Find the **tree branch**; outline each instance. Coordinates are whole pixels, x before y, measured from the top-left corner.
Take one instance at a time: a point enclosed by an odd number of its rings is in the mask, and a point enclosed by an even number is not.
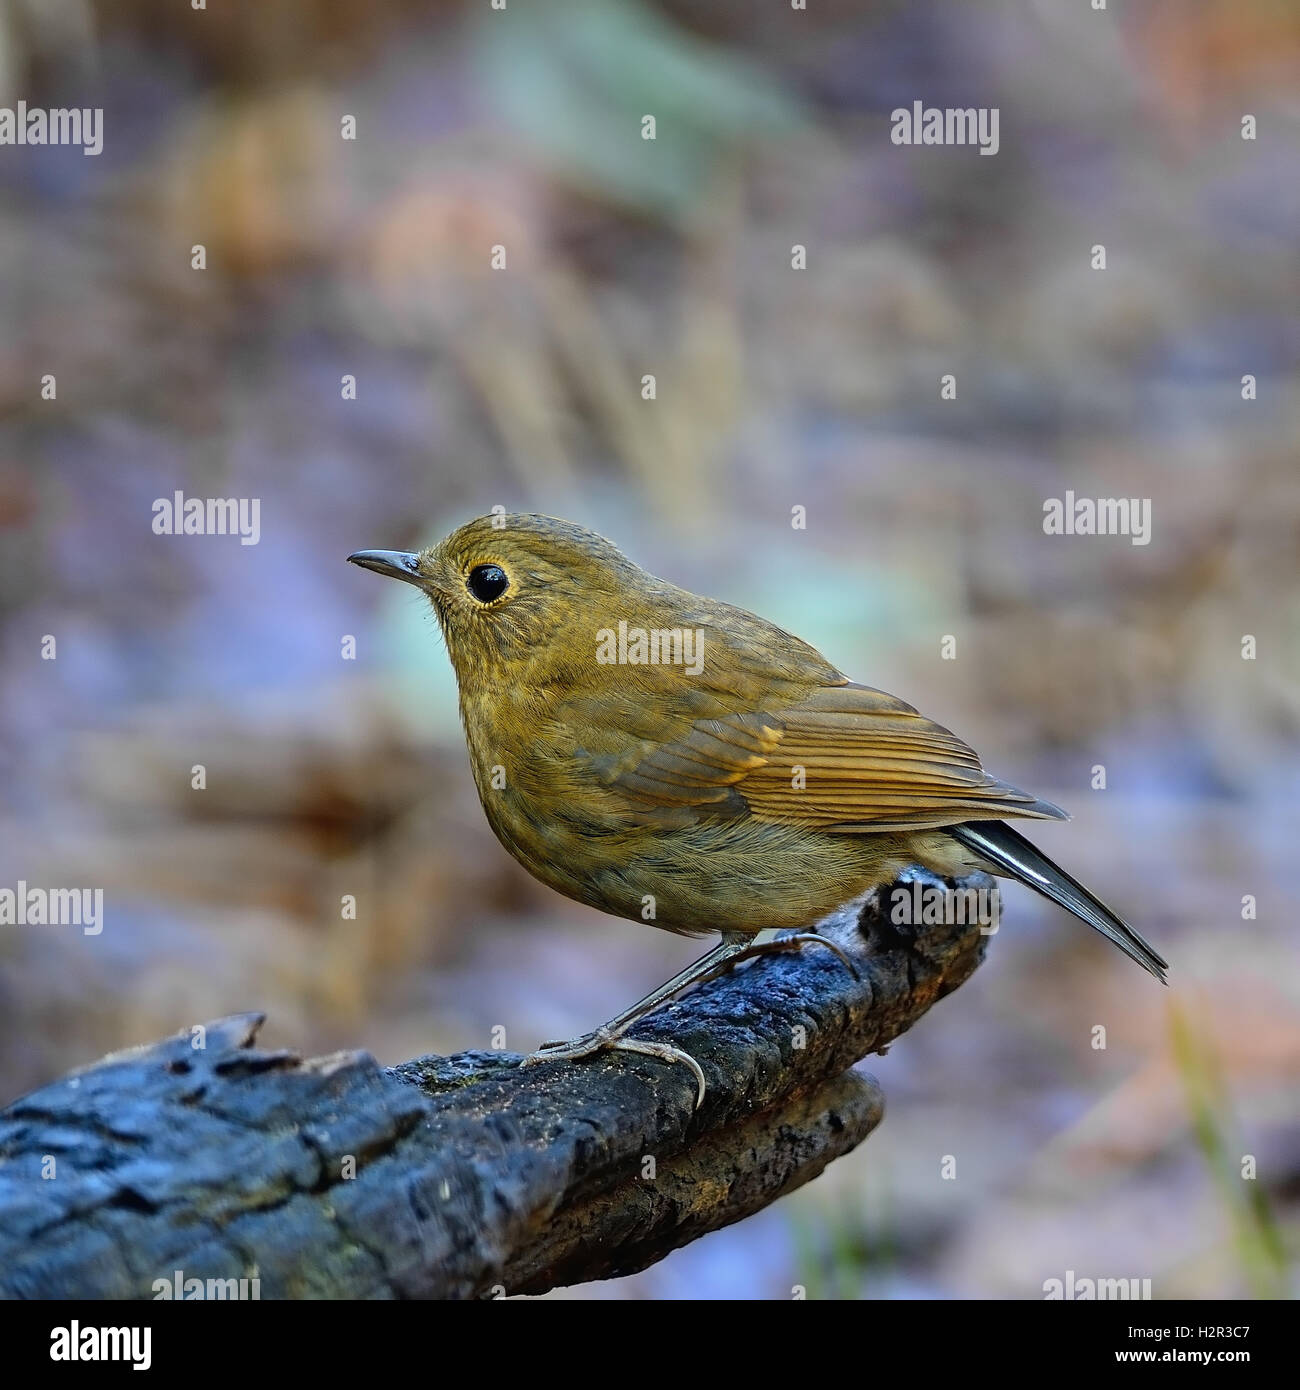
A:
[[[254,1045],[261,1015],[240,1015],[208,1025],[204,1049],[194,1050],[189,1034],[105,1058],[16,1102],[0,1114],[0,1296],[153,1298],[155,1281],[259,1279],[261,1297],[476,1297],[525,1292],[633,1272],[698,1237],[744,1217],[813,1178],[879,1124],[883,1101],[874,1079],[846,1070],[868,1053],[881,1051],[978,966],[986,938],[969,925],[893,926],[885,891],[821,927],[860,963],[856,981],[832,952],[814,947],[754,959],[640,1024],[635,1035],[673,1042],[699,1059],[708,1080],[707,1097],[695,1112],[695,1082],[687,1067],[623,1052],[520,1070],[518,1054],[479,1052],[417,1059],[386,1071],[361,1051],[308,1060]]]

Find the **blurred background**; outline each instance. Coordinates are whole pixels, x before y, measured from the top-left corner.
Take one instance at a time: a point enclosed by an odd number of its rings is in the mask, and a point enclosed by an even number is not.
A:
[[[563,3],[276,0],[197,11],[172,0],[2,0],[0,104],[103,106],[104,150],[0,147],[0,882],[103,887],[106,926],[0,928],[0,1092],[6,1100],[100,1054],[236,1010],[267,1010],[266,1042],[310,1052],[360,1045],[386,1061],[489,1045],[496,1024],[515,1050],[591,1028],[699,953],[700,945],[579,908],[530,880],[494,841],[474,797],[445,656],[421,596],[342,563],[357,547],[416,548],[493,505],[552,513],[598,528],[654,573],[763,613],[963,735],[998,774],[1072,809],[1073,824],[1039,828],[1038,842],[1134,921],[1174,965],[1169,992],[1029,892],[1009,887],[986,965],[871,1067],[891,1107],[878,1134],[802,1192],[638,1275],[560,1297],[931,1297],[1039,1298],[1051,1277],[1151,1277],[1156,1297],[1292,1295],[1300,1206],[1300,985],[1296,917],[1300,694],[1300,167],[1300,13],[1291,0],[1149,0],[1142,7],[993,3],[579,0]],[[890,110],[916,102],[999,107],[1001,151],[891,145]],[[1152,499],[1152,542],[1044,535],[1043,502],[1065,494]],[[260,497],[261,540],[152,534],[154,499]]]

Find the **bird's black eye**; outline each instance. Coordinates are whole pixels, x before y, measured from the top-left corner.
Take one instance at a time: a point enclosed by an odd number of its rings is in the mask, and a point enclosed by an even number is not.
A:
[[[495,564],[483,564],[473,568],[467,577],[467,586],[471,594],[479,601],[486,604],[501,596],[509,586],[509,579],[502,568]]]

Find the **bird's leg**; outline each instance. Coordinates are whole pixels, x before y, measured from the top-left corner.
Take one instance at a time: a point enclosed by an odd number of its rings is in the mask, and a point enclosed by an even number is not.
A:
[[[728,968],[744,959],[764,954],[800,949],[805,945],[821,945],[832,951],[852,974],[855,980],[859,980],[861,975],[854,961],[837,943],[813,930],[797,932],[761,943],[749,945],[740,956],[728,962]]]
[[[696,1059],[670,1044],[624,1038],[624,1033],[637,1022],[693,985],[714,977],[729,961],[751,950],[752,937],[749,933],[724,933],[720,944],[665,983],[594,1031],[572,1041],[543,1043],[537,1052],[524,1058],[524,1067],[549,1061],[581,1059],[607,1047],[687,1064],[695,1074],[698,1090],[696,1108],[703,1102],[706,1086],[704,1074]]]
[[[703,1070],[690,1054],[667,1043],[628,1039],[624,1035],[631,1026],[692,986],[719,976],[744,959],[772,952],[801,949],[805,945],[821,945],[831,949],[857,979],[861,977],[854,962],[838,944],[814,931],[803,931],[756,945],[750,933],[724,933],[720,944],[671,979],[597,1029],[574,1040],[544,1042],[536,1052],[524,1058],[524,1067],[548,1061],[584,1059],[606,1047],[683,1063],[691,1068],[697,1080],[697,1110],[707,1090]]]

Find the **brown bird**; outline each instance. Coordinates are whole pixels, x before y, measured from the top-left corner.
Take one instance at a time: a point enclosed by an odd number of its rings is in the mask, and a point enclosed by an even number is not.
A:
[[[515,514],[474,520],[422,552],[360,551],[349,561],[418,586],[430,598],[456,672],[472,770],[486,816],[503,846],[538,879],[579,902],[687,935],[721,932],[721,943],[688,968],[596,1031],[569,1043],[545,1044],[529,1061],[584,1057],[608,1045],[688,1062],[703,1092],[703,1072],[679,1049],[623,1036],[641,1017],[754,948],[761,929],[807,926],[917,863],[945,879],[980,871],[1018,880],[1070,911],[1163,981],[1167,963],[1125,922],[1009,825],[1006,818],[1068,820],[1065,811],[989,775],[967,744],[892,695],[851,681],[806,643],[748,611],[680,589],[643,571],[600,535],[557,518]],[[797,941],[831,942],[805,931]]]

